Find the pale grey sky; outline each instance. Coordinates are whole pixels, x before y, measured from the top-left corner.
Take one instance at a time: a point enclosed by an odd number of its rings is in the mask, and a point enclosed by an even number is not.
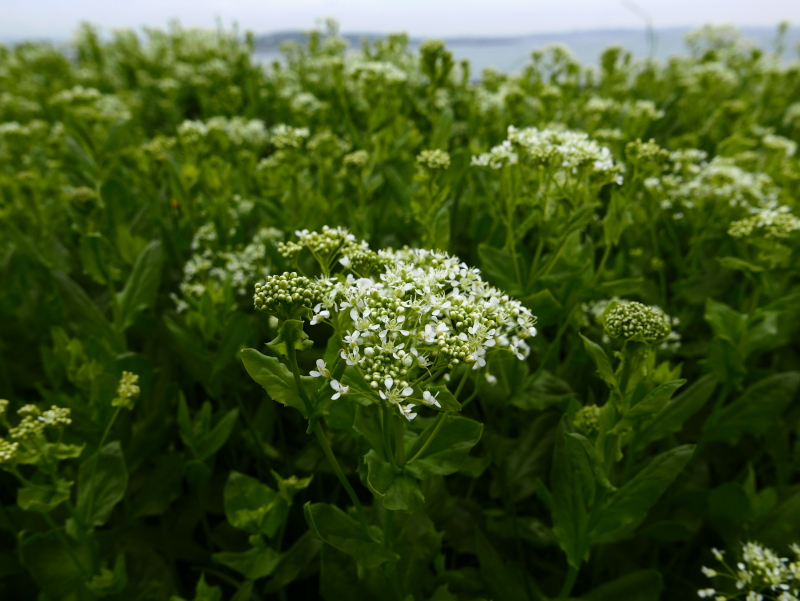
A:
[[[292,29],[310,29],[317,19],[333,16],[339,20],[344,32],[382,32],[403,31],[422,36],[480,35],[485,36],[610,28],[641,27],[644,21],[618,0],[94,0],[0,0],[0,38],[15,39],[34,37],[64,38],[71,35],[80,21],[88,20],[105,28],[135,27],[146,25],[164,27],[170,18],[178,18],[184,25],[213,27],[217,17],[227,26],[237,20],[241,28],[263,33]],[[800,0],[636,0],[636,4],[650,14],[656,27],[695,26],[711,23],[731,23],[742,26],[776,25],[781,19],[800,24]]]

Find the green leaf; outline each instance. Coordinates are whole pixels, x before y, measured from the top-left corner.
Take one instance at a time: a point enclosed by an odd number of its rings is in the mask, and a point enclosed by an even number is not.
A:
[[[626,538],[643,522],[651,508],[677,476],[689,460],[694,452],[694,445],[682,445],[655,457],[633,478],[618,490],[601,508],[599,516],[590,533],[592,544],[608,543]]]
[[[545,289],[519,299],[521,303],[531,310],[533,314],[537,316],[537,322],[539,326],[546,326],[556,324],[558,317],[563,313],[563,306],[556,298],[550,289]]]
[[[481,576],[496,601],[517,601],[530,599],[523,580],[524,576],[520,571],[511,569],[507,561],[503,560],[497,550],[479,528],[475,528],[475,547],[477,552]]]
[[[608,358],[602,348],[597,344],[580,334],[584,343],[584,347],[591,357],[598,369],[598,373],[612,391],[619,393],[619,385],[616,376]]]
[[[79,474],[77,511],[82,515],[85,523],[91,526],[103,526],[109,518],[114,507],[123,499],[128,483],[128,474],[122,450],[119,441],[109,443],[81,464]]]
[[[711,396],[715,389],[717,384],[715,377],[710,374],[706,374],[677,397],[669,401],[650,423],[645,426],[639,433],[637,438],[639,445],[643,446],[680,430],[684,422],[701,409]]]
[[[196,587],[195,597],[193,601],[222,601],[222,591],[220,587],[214,586],[209,586],[205,581],[205,573],[202,573]],[[177,596],[170,597],[170,601],[184,601],[183,599]]]
[[[105,567],[101,569],[101,572],[85,583],[86,588],[90,590],[96,595],[100,597],[111,595],[116,595],[122,592],[128,584],[125,559],[124,555],[119,555],[116,560],[113,571]]]
[[[602,282],[597,286],[605,295],[612,296],[628,296],[636,294],[640,291],[645,282],[644,278],[624,278],[615,280]]]
[[[708,516],[711,524],[726,542],[735,542],[740,531],[752,511],[750,499],[742,486],[735,482],[726,482],[712,491],[708,498]]]
[[[728,256],[726,257],[717,257],[716,259],[722,267],[729,269],[752,273],[758,273],[764,271],[763,267],[756,265],[735,257]]]
[[[232,470],[224,490],[224,504],[227,520],[235,528],[247,531],[252,534],[263,534],[269,537],[274,536],[288,515],[289,504],[280,494],[268,486],[251,477]]]
[[[488,281],[502,289],[512,296],[520,296],[523,291],[520,284],[517,280],[516,270],[513,258],[510,254],[503,250],[495,248],[485,244],[478,245],[478,254],[482,273]],[[521,274],[522,281],[525,281],[524,275]]]
[[[270,594],[274,593],[297,579],[319,552],[323,543],[309,531],[305,531],[295,542],[288,551],[282,554],[278,565],[272,574],[272,578],[265,587],[265,593]]]
[[[367,538],[356,520],[348,515],[336,506],[320,503],[314,504],[306,503],[304,507],[305,519],[311,531],[322,541],[354,558],[357,563],[365,568],[375,568],[388,561],[397,557],[391,550],[371,539]]]
[[[238,416],[238,409],[232,409],[225,414],[211,431],[202,435],[197,442],[197,445],[195,458],[200,461],[204,461],[218,451],[226,442],[235,427]]]
[[[594,445],[583,435],[576,433],[566,433],[567,438],[566,441],[568,449],[573,460],[576,464],[580,462],[585,466],[580,469],[588,468],[591,472],[582,474],[584,477],[589,476],[599,485],[609,491],[615,491],[616,487],[611,484],[605,473],[604,468],[597,455]]]
[[[155,301],[160,283],[163,260],[163,253],[160,241],[154,240],[140,253],[122,291],[118,296],[118,301],[120,314],[119,318],[123,330],[133,325],[137,314],[142,311],[152,306]]]
[[[77,543],[66,537],[60,539],[54,531],[43,534],[38,534],[25,538],[22,534],[19,538],[19,550],[21,562],[29,571],[42,593],[53,599],[64,599],[82,589],[92,563],[92,550],[88,541]],[[67,540],[68,550],[62,545],[62,540]]]
[[[272,573],[278,565],[280,560],[280,556],[278,552],[271,548],[261,544],[241,553],[227,552],[216,553],[213,556],[214,561],[225,565],[241,574],[250,580],[254,580],[268,576]]]
[[[55,272],[54,277],[57,283],[66,309],[75,331],[86,337],[94,336],[107,343],[110,349],[117,352],[123,351],[124,345],[120,337],[100,310],[79,285],[63,273]]]
[[[45,513],[51,511],[60,504],[69,498],[72,482],[64,479],[58,479],[56,484],[39,485],[33,484],[27,484],[17,490],[17,505],[24,510]]]
[[[724,339],[737,346],[742,338],[745,332],[747,324],[747,316],[737,312],[727,305],[708,298],[706,301],[706,308],[704,317],[711,327],[716,337]]]
[[[757,435],[763,435],[769,426],[781,415],[793,400],[800,385],[800,372],[786,372],[773,375],[763,379],[751,386],[738,398],[723,409],[716,422],[707,426],[704,436],[709,441],[724,441],[735,445],[744,433]]]
[[[275,471],[271,469],[271,473],[276,480],[278,487],[278,493],[285,499],[288,504],[292,503],[295,494],[302,490],[306,489],[310,484],[313,479],[313,475],[303,478],[298,478],[295,476],[291,476],[286,479],[283,478]]]
[[[646,418],[652,417],[663,409],[676,391],[687,381],[685,380],[675,380],[658,386],[632,407],[612,429],[611,433],[618,434],[633,429],[638,422]]]
[[[606,245],[613,246],[617,245],[622,234],[627,227],[633,223],[628,211],[629,201],[625,195],[619,192],[612,192],[606,215],[603,220],[604,239]]]
[[[283,356],[287,356],[287,341],[292,339],[295,350],[301,352],[313,347],[313,342],[303,330],[303,321],[292,319],[288,319],[283,321],[277,337],[268,343],[267,346],[277,353]]]
[[[412,459],[405,466],[406,472],[422,480],[426,480],[435,476],[452,474],[457,471],[470,451],[480,439],[484,425],[461,416],[445,414],[442,418],[446,420],[433,440],[419,457],[415,457],[432,433],[436,426],[435,422],[430,425],[417,437],[406,451],[406,456]]]
[[[298,409],[305,419],[309,417],[303,401],[297,392],[291,371],[276,358],[265,356],[253,349],[244,349],[241,354],[245,367],[252,378],[265,389],[270,396],[278,403]],[[310,399],[315,399],[318,382],[315,378],[301,375],[301,381]]]
[[[404,510],[411,513],[417,510],[424,502],[424,496],[415,479],[409,475],[396,473],[388,462],[382,459],[374,450],[370,450],[365,456],[364,460],[368,467],[367,484],[370,489],[378,498],[386,509],[393,510]]]
[[[556,434],[551,475],[553,532],[567,557],[569,564],[575,568],[579,568],[589,547],[588,534],[589,518],[584,488],[580,482],[580,477],[568,450],[566,439],[565,417],[559,424]]]
[[[657,570],[649,569],[635,572],[628,574],[610,582],[605,583],[588,593],[581,596],[586,601],[660,601],[663,586],[661,574]]]

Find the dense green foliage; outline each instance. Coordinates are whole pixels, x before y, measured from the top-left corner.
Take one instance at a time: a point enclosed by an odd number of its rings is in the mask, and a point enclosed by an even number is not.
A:
[[[537,50],[519,76],[485,70],[478,79],[437,40],[409,53],[406,36],[391,36],[350,54],[332,26],[284,49],[285,60],[266,67],[252,61],[252,39],[224,31],[115,32],[108,40],[83,27],[68,53],[40,43],[0,49],[0,399],[0,530],[0,597],[27,599],[352,599],[512,601],[570,597],[588,601],[686,599],[712,584],[726,597],[748,592],[702,568],[722,557],[760,567],[753,540],[785,554],[800,537],[800,243],[800,63],[785,64],[726,29],[704,29],[687,37],[688,54],[661,65],[611,47],[596,70],[577,64],[561,46]]]

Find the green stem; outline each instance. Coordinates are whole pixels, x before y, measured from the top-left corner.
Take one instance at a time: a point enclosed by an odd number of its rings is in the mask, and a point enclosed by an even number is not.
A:
[[[450,412],[444,412],[440,413],[438,420],[430,436],[419,450],[408,462],[408,464],[412,463],[421,456],[431,443],[441,429],[445,422]]]
[[[345,476],[332,450],[319,422],[314,425],[314,431],[325,455],[340,482],[346,491],[357,511],[357,516],[363,532],[368,539],[372,540],[366,521],[361,503],[354,490]]]
[[[364,534],[368,539],[372,540],[366,521],[361,503],[343,472],[331,448],[328,440],[319,421],[314,421],[313,426],[314,432],[325,455],[338,479],[347,492],[353,504],[356,508],[358,518]],[[302,385],[296,358],[296,352],[293,335],[289,334],[286,338],[287,357],[289,361],[298,393],[302,399],[308,413],[308,418],[311,419],[313,407]],[[292,331],[288,328],[283,328],[288,333]]]
[[[559,598],[564,598],[569,597],[575,584],[577,577],[578,573],[578,569],[570,565],[564,582],[560,593],[559,594]]]
[[[406,462],[405,454],[404,433],[404,428],[402,422],[397,417],[390,413],[390,419],[394,422],[395,438],[395,448],[396,460],[399,468],[402,469]]]
[[[457,399],[463,388],[468,377],[470,370],[471,369],[467,368],[453,396]]]
[[[389,410],[381,403],[382,417],[382,427],[384,440],[385,452],[394,471],[399,474],[403,471],[397,466],[392,448],[389,427],[391,419],[390,417]]]
[[[60,529],[55,523],[49,513],[42,513],[43,516],[56,535],[62,545],[72,561],[82,574],[84,578],[88,578],[90,574],[79,560]]]

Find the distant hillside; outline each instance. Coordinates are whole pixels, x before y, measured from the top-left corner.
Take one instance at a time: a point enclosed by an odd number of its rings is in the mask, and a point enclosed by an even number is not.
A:
[[[552,43],[563,43],[569,47],[581,63],[596,63],[600,53],[610,45],[619,44],[632,51],[635,57],[642,58],[652,55],[661,60],[667,60],[671,55],[685,53],[684,35],[692,28],[668,28],[656,30],[656,47],[651,49],[645,29],[632,29],[598,30],[532,34],[523,36],[493,37],[464,36],[443,38],[456,57],[470,59],[475,73],[487,66],[493,66],[503,71],[517,71],[527,62],[531,50]],[[288,39],[304,43],[305,37],[301,31],[288,31],[261,35],[256,38],[256,55],[259,59],[267,61],[279,59],[279,45]],[[773,51],[776,31],[773,27],[740,28],[744,37],[751,40],[767,51]],[[798,58],[798,44],[800,40],[800,27],[793,27],[788,32],[784,61]],[[365,38],[371,40],[386,36],[380,33],[342,33],[353,50],[357,50]],[[416,49],[425,38],[411,37],[410,42],[411,49]]]

